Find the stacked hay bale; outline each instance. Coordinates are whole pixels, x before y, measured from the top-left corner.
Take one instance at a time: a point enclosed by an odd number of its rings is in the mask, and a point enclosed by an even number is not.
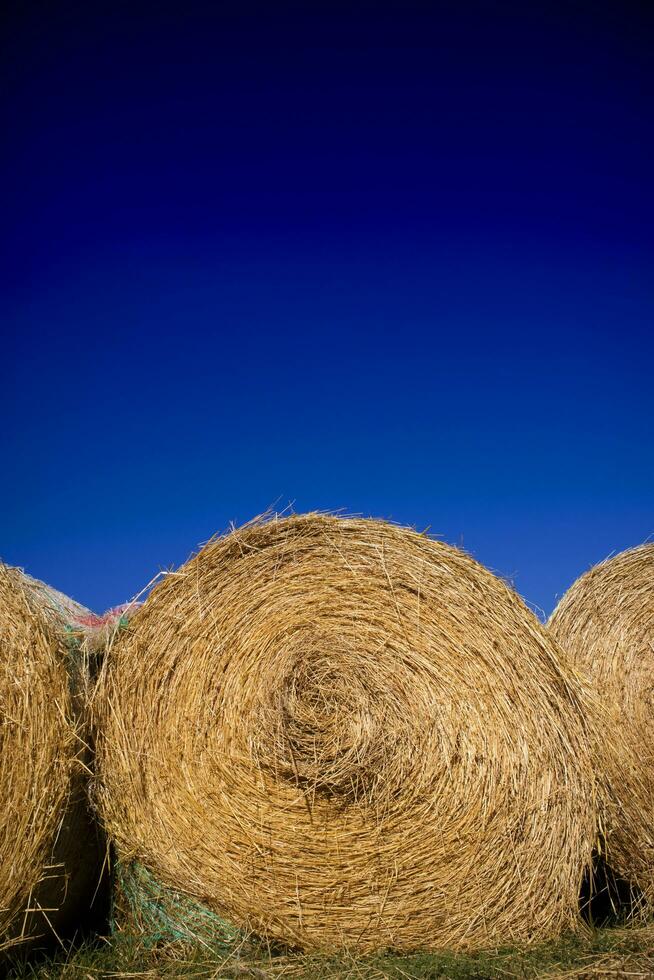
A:
[[[0,562],[0,750],[3,758],[0,773],[0,949],[4,952],[23,942],[47,941],[77,927],[97,885],[100,860],[98,838],[85,802],[83,746],[79,709],[85,683],[85,670],[67,631],[73,622],[89,612],[53,589]]]
[[[603,713],[602,722],[597,724],[593,747],[597,769],[603,776],[600,800],[606,832],[606,858],[611,869],[636,887],[648,903],[654,903],[654,544],[648,544],[622,553],[596,566],[577,580],[562,599],[550,619],[549,628],[596,694]]]
[[[214,541],[156,588],[108,653],[96,692],[97,804],[118,851],[122,902],[130,905],[131,926],[169,938],[235,939],[238,929],[304,948],[473,948],[542,939],[579,926],[577,895],[591,856],[596,814],[580,691],[551,638],[512,590],[467,555],[418,533],[378,521],[311,514],[255,523]]]

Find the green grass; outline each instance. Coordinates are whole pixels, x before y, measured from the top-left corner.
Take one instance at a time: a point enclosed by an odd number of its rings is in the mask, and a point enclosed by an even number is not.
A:
[[[515,978],[531,978],[654,977],[654,924],[640,926],[597,929],[587,937],[570,937],[548,944],[522,950],[511,949],[465,955],[447,953],[400,955],[390,953],[356,957],[348,954],[328,955],[279,954],[252,944],[245,944],[228,956],[200,947],[192,951],[169,948],[153,950],[125,937],[108,940],[97,940],[73,950],[22,962],[16,961],[9,971],[8,980],[103,980],[111,978],[154,980],[179,977],[197,980],[231,980],[235,978],[288,978],[294,980],[329,980],[340,977],[355,980],[381,980],[385,978],[420,980],[496,980]]]

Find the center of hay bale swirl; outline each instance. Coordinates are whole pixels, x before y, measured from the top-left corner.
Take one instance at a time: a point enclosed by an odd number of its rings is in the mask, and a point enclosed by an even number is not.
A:
[[[320,635],[311,630],[295,638],[303,650],[297,654],[287,650],[278,662],[279,675],[268,697],[268,705],[261,710],[261,735],[252,741],[253,757],[259,765],[279,778],[295,784],[311,795],[320,794],[352,801],[371,793],[379,783],[389,784],[395,763],[407,738],[409,727],[398,713],[399,704],[393,702],[379,660],[367,662],[365,654],[351,637],[349,643],[340,636]]]
[[[276,745],[279,761],[279,771],[287,777],[296,777],[298,781],[322,790],[352,789],[354,793],[362,774],[368,768],[370,751],[378,728],[370,697],[358,678],[344,676],[328,659],[322,661],[309,655],[305,661],[298,663],[284,682],[280,695]]]
[[[565,673],[555,647],[515,594],[468,556],[410,531],[379,522],[309,515],[245,528],[208,545],[180,571],[157,587],[107,657],[96,697],[98,804],[123,860],[136,859],[165,885],[207,903],[220,917],[261,934],[305,947],[471,948],[547,936],[577,925],[578,888],[589,859],[595,818],[593,788],[575,679]]]

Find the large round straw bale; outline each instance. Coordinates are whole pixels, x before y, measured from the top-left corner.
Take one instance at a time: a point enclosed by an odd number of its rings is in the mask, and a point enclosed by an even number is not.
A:
[[[73,618],[89,611],[17,569],[0,564],[0,910],[0,950],[6,950],[19,943],[57,937],[78,924],[98,879],[98,842],[84,798],[81,730],[76,702],[83,687],[83,664],[76,662],[74,647],[66,643],[66,628]]]
[[[547,937],[578,925],[578,890],[590,857],[595,822],[594,795],[576,680],[566,672],[554,643],[512,590],[464,553],[417,533],[378,521],[311,514],[258,522],[215,540],[155,588],[106,658],[96,695],[98,802],[122,866],[143,869],[171,893],[190,897],[240,928],[306,948],[410,948],[475,947]]]
[[[600,801],[607,834],[607,860],[612,870],[635,885],[650,902],[654,902],[654,544],[647,544],[622,553],[596,566],[579,578],[566,593],[549,620],[549,629],[596,695],[603,716],[594,727],[596,734],[593,746],[598,771],[602,776]]]

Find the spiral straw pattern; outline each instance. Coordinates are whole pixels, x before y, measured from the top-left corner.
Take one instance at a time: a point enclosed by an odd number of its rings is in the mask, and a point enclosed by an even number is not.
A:
[[[654,904],[654,544],[648,544],[624,552],[596,566],[579,578],[566,593],[549,620],[549,629],[573,662],[595,695],[601,714],[597,712],[593,750],[596,768],[601,777],[600,802],[607,860],[613,870],[637,887],[646,903]]]
[[[378,521],[313,514],[259,521],[215,540],[157,586],[108,653],[94,701],[98,777],[94,796],[123,865],[137,863],[166,887],[201,902],[234,926],[304,948],[472,948],[547,937],[578,926],[578,888],[589,862],[595,825],[594,791],[579,689],[552,640],[511,589],[464,553],[412,531]]]
[[[82,666],[71,663],[72,652],[66,646],[67,616],[86,610],[17,569],[0,563],[0,866],[0,950],[7,951],[17,944],[51,939],[65,933],[68,925],[78,926],[82,908],[89,906],[98,879],[101,858],[97,836],[86,805],[83,783],[84,770],[79,701],[85,686]]]

